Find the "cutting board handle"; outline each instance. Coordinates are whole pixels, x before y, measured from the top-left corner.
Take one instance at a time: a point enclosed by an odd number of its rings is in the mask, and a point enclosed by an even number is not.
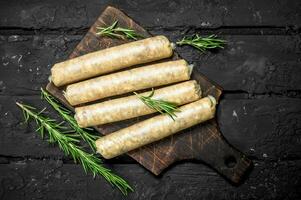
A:
[[[244,175],[248,172],[251,167],[251,162],[245,155],[238,151],[233,149],[234,148],[229,148],[229,151],[224,153],[226,154],[220,159],[224,161],[223,162],[217,163],[215,166],[216,170],[220,172],[221,174],[234,183],[239,183]]]
[[[252,162],[244,154],[233,147],[225,140],[227,139],[222,139],[222,136],[215,139],[211,141],[211,143],[203,147],[202,151],[208,153],[203,153],[198,156],[198,159],[203,161],[209,165],[222,175],[232,182],[232,183],[237,184],[241,181],[244,176],[252,167]]]

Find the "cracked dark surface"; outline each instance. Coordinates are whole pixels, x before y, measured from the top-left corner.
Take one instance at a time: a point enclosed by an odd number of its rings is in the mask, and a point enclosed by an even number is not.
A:
[[[63,155],[56,147],[49,145],[34,133],[34,125],[23,125],[21,112],[15,105],[16,100],[28,103],[40,108],[47,106],[39,97],[40,87],[46,85],[51,66],[56,62],[66,59],[69,54],[104,8],[108,5],[113,5],[121,9],[155,35],[164,34],[173,41],[177,41],[185,34],[219,34],[229,42],[224,50],[202,54],[188,47],[177,48],[178,53],[191,63],[198,65],[197,69],[224,88],[224,93],[218,109],[218,120],[222,133],[228,141],[250,157],[254,163],[254,168],[243,184],[237,187],[230,184],[205,165],[194,161],[182,162],[172,166],[157,178],[137,164],[130,157],[122,156],[104,163],[129,181],[137,191],[129,195],[128,199],[300,199],[301,153],[301,37],[300,33],[301,17],[301,3],[297,1],[216,1],[146,1],[142,4],[138,1],[101,1],[91,0],[86,2],[75,0],[32,1],[2,0],[0,4],[0,181],[0,199],[117,199],[122,197],[119,191],[112,189],[102,178],[92,179],[92,175],[86,175],[81,168]]]

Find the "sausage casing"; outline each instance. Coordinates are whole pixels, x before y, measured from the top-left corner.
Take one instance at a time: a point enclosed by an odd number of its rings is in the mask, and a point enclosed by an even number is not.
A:
[[[128,67],[135,65],[149,62],[166,58],[171,56],[173,51],[172,46],[168,39],[164,36],[157,36],[155,37],[149,38],[109,48],[91,53],[56,64],[52,67],[51,72],[51,77],[52,81],[56,86],[60,86],[80,81],[89,78],[115,71]]]
[[[75,118],[77,122],[80,127],[86,127],[99,125],[114,122],[132,118],[153,113],[157,111],[151,108],[150,108],[141,101],[136,95],[132,95],[127,97],[119,98],[95,104],[75,108]],[[172,102],[178,105],[181,105],[195,101],[201,98],[201,89],[199,85],[195,80],[192,80],[181,83],[169,86],[156,90],[152,98],[153,99],[159,99],[167,101]],[[150,92],[146,92],[139,95],[148,96]]]
[[[186,105],[180,107],[181,111],[176,113],[175,121],[165,114],[162,114],[143,121],[126,128],[120,130],[100,138],[96,142],[97,152],[101,154],[105,158],[109,159],[122,154],[140,147],[147,144],[154,142],[171,135],[184,129],[188,128],[197,124],[213,118],[215,114],[216,106],[216,101],[213,97],[209,96],[199,100]]]
[[[70,85],[68,85],[64,94],[66,98],[71,105],[77,105],[79,104],[93,101],[107,97],[118,95],[130,92],[139,90],[168,84],[182,81],[189,80],[192,68],[185,60],[177,60],[142,67],[102,76]]]

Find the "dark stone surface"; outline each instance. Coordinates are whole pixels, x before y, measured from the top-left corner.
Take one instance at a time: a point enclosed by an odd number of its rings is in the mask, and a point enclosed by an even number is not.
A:
[[[225,93],[218,110],[218,120],[222,133],[229,142],[252,158],[255,167],[241,186],[233,186],[209,168],[200,163],[183,162],[171,167],[159,177],[155,177],[128,157],[124,156],[106,162],[113,170],[127,179],[135,187],[135,192],[130,194],[129,199],[300,199],[301,153],[301,72],[301,44],[300,25],[301,5],[300,1],[194,1],[100,1],[93,0],[89,1],[56,0],[34,1],[0,0],[0,184],[0,199],[117,199],[122,197],[118,191],[112,188],[101,178],[93,179],[90,175],[86,175],[79,165],[74,164],[55,147],[49,145],[35,134],[33,126],[22,125],[22,114],[13,102],[19,100],[41,108],[47,105],[39,99],[39,88],[47,83],[47,79],[51,65],[66,58],[104,8],[108,5],[114,5],[124,11],[154,34],[163,34],[175,41],[187,33],[199,32],[205,34],[218,33],[229,42],[226,49],[218,52],[202,54],[188,47],[178,48],[179,53],[190,62],[196,63],[201,72],[225,88]]]

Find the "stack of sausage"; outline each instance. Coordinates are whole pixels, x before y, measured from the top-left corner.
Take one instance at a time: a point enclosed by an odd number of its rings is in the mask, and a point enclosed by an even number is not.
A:
[[[95,104],[95,101],[105,98],[160,86],[169,85],[156,90],[152,98],[171,102],[184,106],[179,107],[180,111],[176,113],[177,117],[173,120],[167,115],[161,114],[110,134],[101,138],[96,141],[97,151],[105,158],[112,158],[119,155],[168,136],[199,123],[210,119],[214,117],[216,105],[215,99],[210,96],[202,98],[201,89],[197,82],[193,80],[189,80],[193,67],[184,60],[179,60],[164,62],[157,64],[151,64],[128,70],[120,70],[133,66],[171,57],[173,53],[173,46],[167,38],[163,36],[154,37],[133,42],[87,54],[67,61],[55,64],[51,70],[51,80],[57,87],[67,85],[64,95],[68,102],[75,107],[75,119],[80,127],[89,127],[128,119],[157,112],[146,105],[135,95],[131,95],[124,97],[107,100]],[[151,92],[145,92],[140,95],[147,95]]]

